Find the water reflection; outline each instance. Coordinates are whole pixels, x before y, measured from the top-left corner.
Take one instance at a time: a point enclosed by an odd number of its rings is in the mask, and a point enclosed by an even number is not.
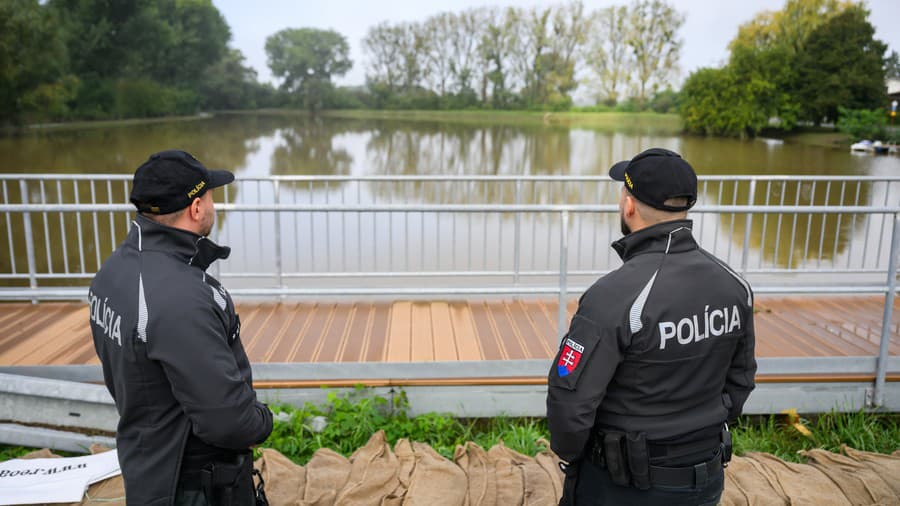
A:
[[[841,150],[791,144],[682,136],[646,121],[572,128],[552,121],[542,124],[344,119],[300,115],[242,114],[187,121],[40,131],[0,139],[0,172],[63,173],[131,173],[151,152],[175,147],[192,152],[209,167],[230,169],[240,177],[275,175],[325,175],[534,176],[605,175],[610,165],[650,147],[665,147],[682,153],[701,174],[759,174],[882,175],[900,173],[900,157],[853,156]],[[514,244],[519,244],[521,267],[552,270],[558,263],[558,215],[417,215],[290,213],[280,216],[283,265],[299,273],[343,269],[387,269],[512,268]],[[703,246],[734,264],[752,269],[812,267],[872,268],[885,262],[887,246],[883,245],[889,223],[883,217],[846,214],[751,215],[748,251],[744,256],[747,215],[694,213],[697,232]],[[620,185],[609,181],[455,181],[438,179],[421,182],[282,182],[278,196],[282,203],[561,204],[616,204]],[[93,272],[124,237],[130,219],[119,213],[43,214],[31,215],[38,272]],[[855,206],[895,204],[900,196],[899,185],[851,180],[845,183],[759,182],[751,200],[755,204]],[[274,213],[237,213],[219,216],[216,235],[236,248],[228,269],[238,272],[272,271],[274,264]],[[572,269],[604,269],[616,265],[607,244],[619,236],[615,214],[581,214],[571,217]],[[28,202],[126,202],[130,182],[91,183],[82,181],[44,184],[29,182],[26,191]],[[23,215],[0,216],[0,273],[27,271]],[[701,185],[701,205],[751,203],[749,181]],[[216,194],[218,202],[271,203],[275,193],[271,184],[244,181]],[[18,181],[8,181],[2,202],[22,202]],[[23,284],[28,280],[6,281],[2,284]]]

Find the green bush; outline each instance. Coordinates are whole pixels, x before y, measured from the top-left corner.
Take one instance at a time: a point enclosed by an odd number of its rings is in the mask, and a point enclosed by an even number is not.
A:
[[[182,115],[195,113],[198,102],[198,97],[193,91],[182,89],[167,87],[148,79],[139,78],[137,79],[121,79],[115,83],[115,112],[118,117],[153,117],[178,114]]]
[[[863,139],[878,140],[886,138],[887,128],[887,117],[884,111],[879,109],[868,110],[866,109],[847,109],[843,107],[838,107],[839,117],[836,126],[838,130],[851,136],[852,140],[856,141]]]

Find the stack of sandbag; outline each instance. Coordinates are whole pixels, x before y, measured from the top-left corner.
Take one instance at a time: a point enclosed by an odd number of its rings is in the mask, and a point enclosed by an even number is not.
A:
[[[783,461],[771,455],[762,453],[749,453],[742,457],[735,457],[727,468],[725,490],[720,503],[724,506],[782,505],[788,506],[801,505],[846,506],[864,505],[900,506],[900,452],[888,455],[859,451],[842,445],[841,454],[820,450],[806,451],[799,453],[808,460],[809,464],[796,464]]]
[[[299,466],[277,451],[265,448],[256,463],[266,483],[267,495],[272,506],[355,506],[368,505],[391,506],[413,505],[430,506],[531,506],[556,505],[561,495],[563,476],[558,466],[559,460],[550,450],[545,440],[540,442],[546,449],[533,458],[518,453],[500,443],[487,451],[472,442],[457,447],[452,461],[442,457],[428,445],[401,439],[392,448],[380,430],[348,459],[329,449],[319,449],[305,466]],[[842,446],[840,455],[818,449],[800,453],[808,460],[807,464],[788,463],[765,453],[750,453],[733,459],[726,471],[725,489],[721,502],[722,506],[817,505],[827,506],[862,505],[900,506],[900,450],[891,455],[864,452]],[[81,504],[124,505],[124,484],[120,476],[91,485]],[[55,456],[46,449],[27,455],[32,459]],[[91,448],[94,453],[103,449]]]
[[[265,449],[256,464],[265,481],[268,498],[272,506],[323,506],[336,504],[344,506],[379,505],[465,506],[470,505],[498,506],[515,505],[551,506],[557,504],[562,491],[562,474],[558,466],[558,459],[548,451],[541,452],[536,458],[528,457],[499,444],[487,451],[472,442],[456,448],[453,461],[444,458],[427,445],[402,439],[391,448],[380,430],[348,459],[326,449],[318,450],[306,466],[298,466],[276,451]]]

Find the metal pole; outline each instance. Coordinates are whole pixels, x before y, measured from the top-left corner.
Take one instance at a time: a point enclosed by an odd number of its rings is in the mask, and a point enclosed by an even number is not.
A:
[[[514,245],[513,249],[514,259],[514,285],[518,286],[519,282],[520,260],[520,243],[521,213],[515,213]],[[515,201],[515,205],[520,205],[521,201],[521,180],[516,181]]]
[[[279,288],[284,288],[283,279],[282,251],[281,242],[281,211],[276,210],[274,214],[274,229],[275,247],[275,261],[277,273],[277,283]],[[276,207],[280,202],[280,181],[276,179],[273,183],[274,196],[273,200]]]
[[[897,281],[898,253],[900,253],[900,214],[895,214],[888,269],[887,284],[889,289],[886,293],[879,354],[877,365],[875,385],[872,402],[874,407],[883,405],[884,390],[888,358],[888,350],[891,334],[891,324]]]
[[[26,248],[30,287],[33,291],[37,289],[36,267],[34,242],[31,218],[30,212],[23,212],[24,229],[26,242]],[[29,204],[27,184],[25,180],[20,180],[20,185],[21,199],[23,204]],[[37,304],[37,298],[31,298],[32,304]]]
[[[741,265],[742,272],[745,277],[747,276],[751,229],[752,225],[752,213],[747,212],[745,223],[745,230]],[[746,203],[750,206],[756,205],[755,204],[756,179],[750,181],[749,201]]]
[[[560,342],[567,331],[567,314],[566,310],[567,290],[567,267],[568,245],[568,231],[569,211],[561,211],[561,231],[559,285],[558,316],[558,335]]]

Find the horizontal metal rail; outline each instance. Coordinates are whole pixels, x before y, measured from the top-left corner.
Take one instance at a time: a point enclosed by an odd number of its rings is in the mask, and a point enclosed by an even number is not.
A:
[[[362,296],[439,297],[553,295],[563,310],[569,294],[583,290],[595,278],[621,265],[607,246],[618,237],[618,198],[621,185],[601,176],[274,176],[241,179],[217,192],[219,225],[213,234],[215,240],[235,246],[231,259],[215,265],[213,275],[233,280],[232,294],[250,297],[323,297]],[[881,340],[886,344],[896,283],[900,206],[900,176],[700,176],[700,202],[691,212],[697,242],[748,278],[757,293],[884,293],[885,319]],[[126,203],[131,175],[54,175],[0,174],[0,253],[0,284],[0,299],[84,299],[85,284],[128,231],[135,208]],[[884,373],[880,370],[874,398],[880,403]],[[559,333],[565,332],[565,316],[560,310]]]

